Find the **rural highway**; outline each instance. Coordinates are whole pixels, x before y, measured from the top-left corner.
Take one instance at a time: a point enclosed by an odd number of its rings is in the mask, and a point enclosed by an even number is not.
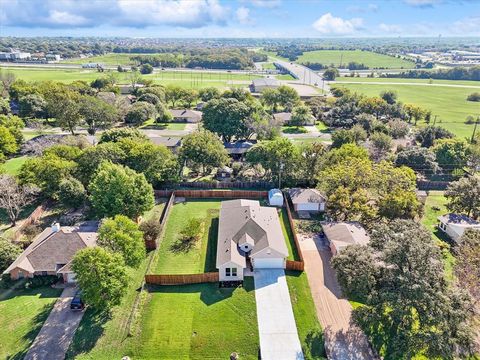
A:
[[[326,92],[330,91],[327,82],[323,80],[323,78],[317,74],[317,73],[306,67],[298,64],[275,59],[274,62],[287,71],[293,76],[299,80],[299,82],[320,88]]]

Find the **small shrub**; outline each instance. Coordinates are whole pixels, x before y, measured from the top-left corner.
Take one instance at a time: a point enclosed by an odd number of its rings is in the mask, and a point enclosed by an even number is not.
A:
[[[23,235],[29,240],[31,240],[41,232],[42,230],[38,225],[34,224],[30,224],[30,225],[25,226],[22,230]]]
[[[58,277],[54,275],[49,275],[45,276],[35,276],[27,281],[25,284],[25,288],[28,289],[33,289],[41,287],[53,285],[59,281]]]
[[[160,235],[161,227],[159,221],[155,219],[151,219],[146,221],[145,221],[140,224],[140,229],[143,233],[144,240],[149,241],[155,241],[158,237]]]
[[[468,94],[467,101],[477,102],[480,102],[480,92],[476,92],[474,93],[473,93],[469,95]]]

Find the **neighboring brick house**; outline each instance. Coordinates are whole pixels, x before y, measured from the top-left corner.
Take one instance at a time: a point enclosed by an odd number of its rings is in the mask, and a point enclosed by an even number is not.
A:
[[[92,247],[96,245],[98,225],[98,222],[87,222],[77,226],[62,227],[57,223],[50,227],[45,229],[42,233],[38,235],[22,254],[4,271],[4,274],[10,274],[11,280],[17,280],[23,278],[30,278],[37,276],[56,275],[63,278],[64,282],[69,283],[75,282],[75,275],[71,269],[71,262],[75,254],[80,250],[87,247]]]

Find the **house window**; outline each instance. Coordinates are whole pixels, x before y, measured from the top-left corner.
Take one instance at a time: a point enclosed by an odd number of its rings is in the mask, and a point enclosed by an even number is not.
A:
[[[43,276],[47,276],[48,274],[48,272],[46,271],[42,271],[41,274]]]
[[[232,276],[231,275],[231,268],[226,268],[225,271],[225,275],[228,277]]]
[[[233,268],[231,269],[232,273],[232,276],[235,277],[237,276],[237,268]]]

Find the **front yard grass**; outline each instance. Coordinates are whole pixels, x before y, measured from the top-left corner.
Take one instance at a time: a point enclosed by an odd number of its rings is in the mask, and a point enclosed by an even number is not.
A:
[[[309,131],[302,126],[282,126],[282,132],[286,134],[303,134],[308,132]]]
[[[156,254],[155,264],[152,268],[152,273],[161,274],[191,274],[215,271],[216,249],[219,209],[222,201],[209,199],[205,200],[192,200],[188,199],[184,202],[175,204],[171,209],[166,225],[165,231]],[[182,250],[178,245],[181,238],[181,232],[186,226],[189,220],[194,218],[201,219],[203,226],[201,237],[193,247],[187,250]]]
[[[224,288],[220,289],[216,283],[175,286],[159,286],[150,288],[149,299],[141,322],[142,333],[135,350],[132,354],[132,358],[153,359],[227,359],[232,352],[237,352],[241,359],[257,359],[259,344],[253,278],[245,278],[244,288]]]
[[[0,359],[22,359],[41,328],[49,313],[62,290],[49,287],[42,287],[35,289],[4,289],[0,290]]]
[[[154,119],[149,119],[140,126],[140,129],[144,129],[145,130],[149,129],[160,130],[184,130],[186,126],[186,123],[174,122],[167,122],[169,123],[161,122],[155,122]]]
[[[21,167],[26,161],[29,157],[27,156],[21,156],[19,157],[11,158],[4,163],[0,165],[0,173],[2,170],[6,173],[10,175],[17,175]]]

